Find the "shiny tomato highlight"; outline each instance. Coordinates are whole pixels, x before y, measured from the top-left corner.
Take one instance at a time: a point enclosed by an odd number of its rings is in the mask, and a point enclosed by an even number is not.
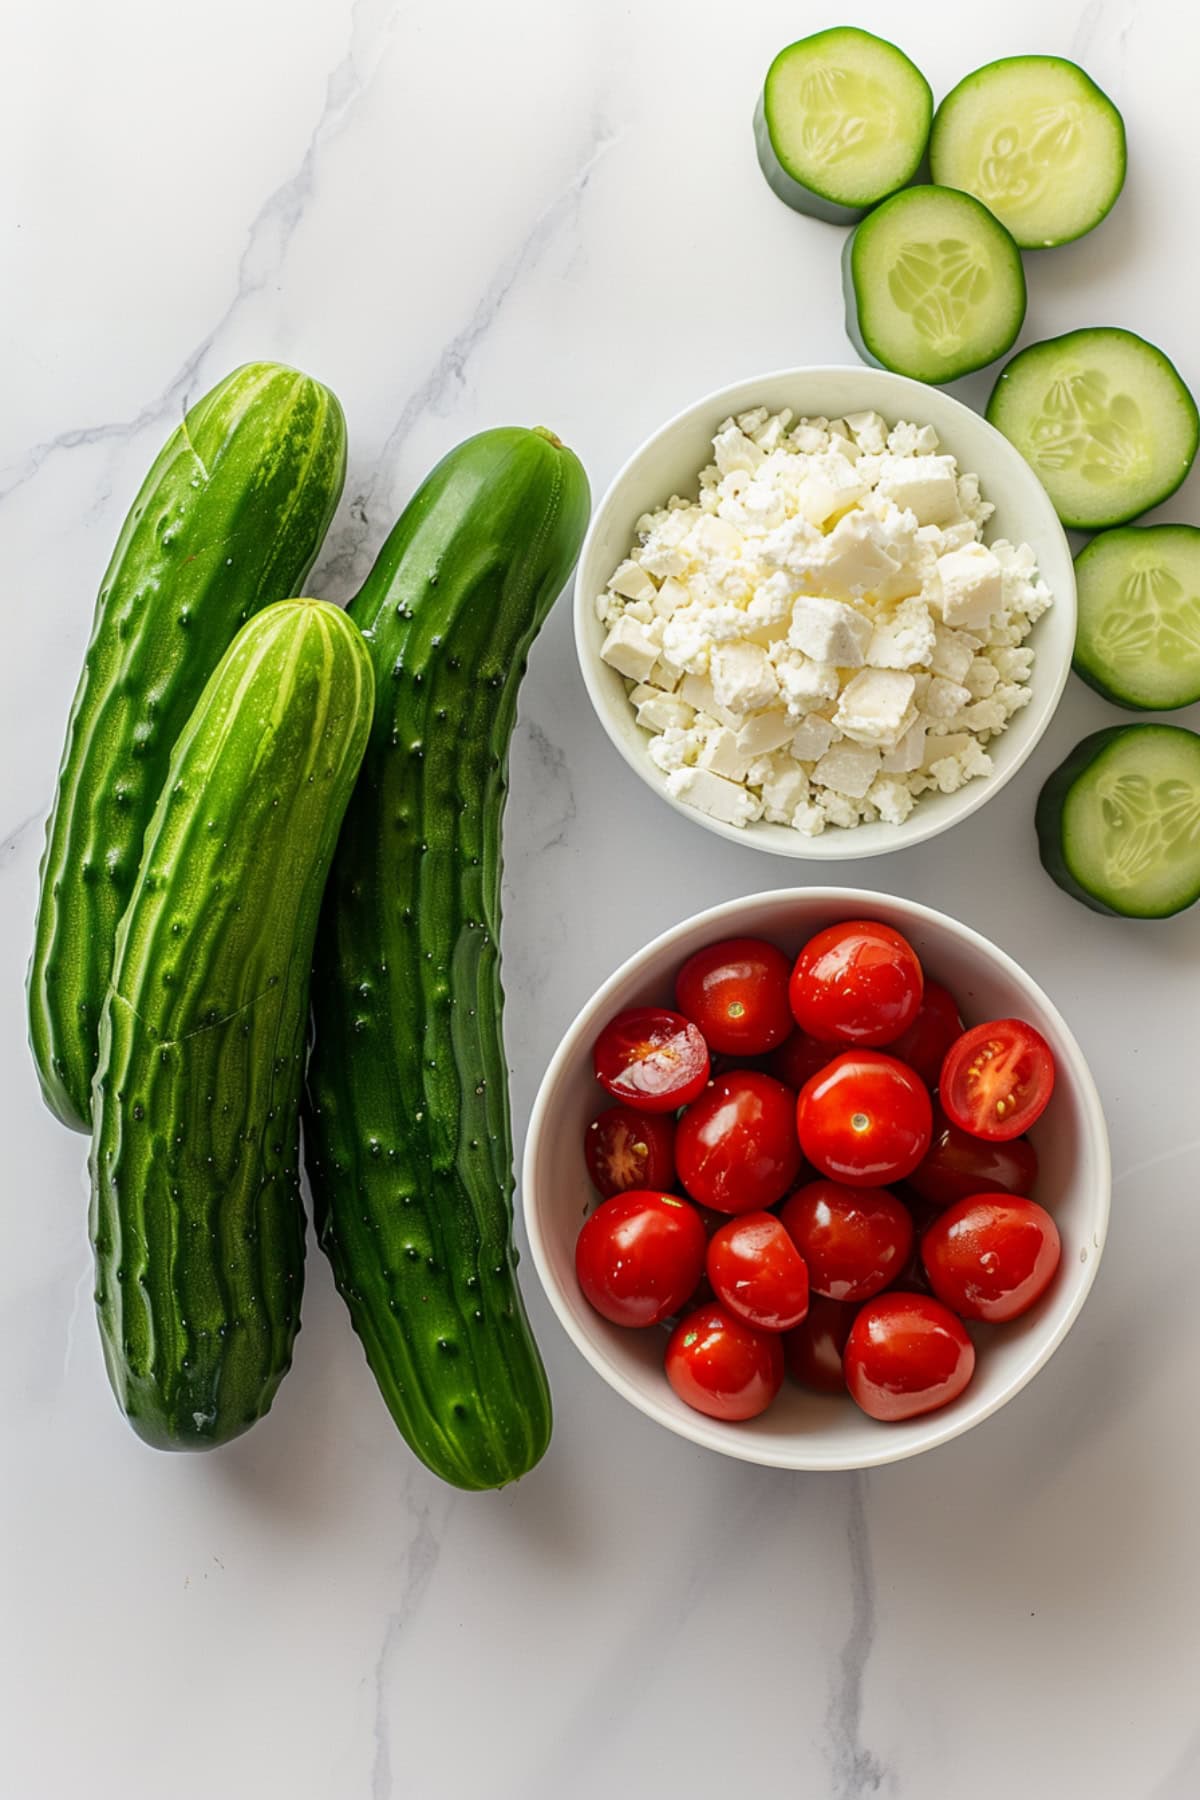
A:
[[[852,1398],[866,1414],[880,1421],[897,1421],[916,1417],[941,1408],[959,1396],[969,1384],[975,1367],[975,1349],[960,1320],[940,1300],[913,1293],[883,1293],[861,1307],[848,1334],[843,1359],[847,1386]]]
[[[593,1053],[594,1071],[602,1086],[617,1099],[646,1112],[673,1112],[696,1097],[705,1088],[709,1073],[709,1055],[704,1039],[697,1027],[679,1014],[661,1008],[643,1007],[624,1011],[609,1022],[597,1038]]]
[[[676,1003],[680,1012],[699,1028],[712,1051],[739,1057],[764,1054],[783,1042],[793,1028],[788,992],[790,962],[777,947],[761,939],[743,937],[723,940],[698,951],[683,964],[676,981]]]
[[[677,1311],[691,1297],[702,1274],[707,1243],[703,1224],[694,1208],[675,1194],[633,1190],[606,1200],[585,1220],[576,1242],[576,1273],[583,1293],[596,1310],[616,1325],[639,1328],[655,1325]]]
[[[804,1086],[797,1101],[797,1130],[803,1155],[823,1174],[852,1186],[880,1186],[906,1178],[924,1157],[930,1142],[933,1114],[928,1092],[915,1072],[892,1056],[872,1050],[843,1052]]]
[[[759,1332],[719,1304],[711,1304],[689,1313],[674,1329],[667,1346],[665,1364],[667,1378],[678,1397],[696,1410],[720,1420],[739,1421],[756,1417],[766,1410],[778,1394],[784,1376],[784,1359],[780,1335]]]
[[[679,1177],[688,1194],[699,1203],[726,1214],[764,1210],[780,1199],[794,1183],[803,1164],[796,1129],[794,1096],[784,1085],[758,1071],[740,1070],[717,1078],[683,1113],[676,1127],[675,1155]]]
[[[780,1212],[780,1221],[806,1263],[812,1291],[840,1302],[862,1302],[882,1290],[903,1270],[914,1243],[913,1219],[903,1204],[885,1189],[877,1187],[853,1188],[828,1180],[818,1180],[789,1195]]]
[[[855,921],[841,923],[816,934],[804,947],[795,964],[790,983],[791,1010],[799,1027],[817,1041],[875,1047],[890,1044],[913,1024],[919,1010],[923,988],[922,968],[914,951],[900,933],[877,921]]]
[[[802,1321],[809,1307],[809,1277],[806,1264],[778,1216],[765,1211],[739,1215],[721,1226],[709,1241],[706,1260],[708,1280],[719,1301],[740,1318],[762,1331],[788,1332]]]
[[[921,1256],[935,1295],[962,1317],[1002,1324],[1028,1311],[1046,1291],[1060,1264],[1061,1246],[1056,1224],[1044,1208],[1025,1198],[991,1193],[962,1199],[940,1214],[922,1235]]]

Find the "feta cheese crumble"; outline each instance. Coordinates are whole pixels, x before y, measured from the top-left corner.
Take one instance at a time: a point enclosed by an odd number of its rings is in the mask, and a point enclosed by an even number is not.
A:
[[[627,681],[631,703],[670,793],[713,817],[742,827],[762,817],[809,835],[875,820],[901,825],[925,791],[951,793],[993,769],[987,747],[1029,700],[1034,651],[1023,642],[1052,601],[1029,546],[982,539],[993,508],[981,495],[979,479],[941,451],[934,428],[902,421],[890,428],[877,412],[803,420],[761,406],[723,422],[713,442],[714,462],[699,473],[697,499],[675,497],[637,522],[637,540],[595,603],[606,634],[601,654]]]

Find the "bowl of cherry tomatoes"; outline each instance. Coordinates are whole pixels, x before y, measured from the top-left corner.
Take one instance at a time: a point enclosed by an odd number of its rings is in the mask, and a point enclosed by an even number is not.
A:
[[[523,1170],[524,1209],[535,1266],[561,1323],[588,1363],[633,1405],[682,1437],[747,1461],[802,1470],[862,1468],[905,1458],[957,1437],[1005,1404],[1046,1364],[1078,1315],[1095,1276],[1107,1232],[1111,1177],[1104,1112],[1079,1044],[1038,984],[999,948],[957,921],[910,900],[841,888],[804,888],[729,902],[681,923],[630,958],[579,1012],[546,1073],[531,1117]]]

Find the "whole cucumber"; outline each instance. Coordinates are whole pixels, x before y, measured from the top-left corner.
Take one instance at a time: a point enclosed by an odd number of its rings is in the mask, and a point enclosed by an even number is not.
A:
[[[451,451],[413,497],[349,610],[366,637],[376,672],[376,714],[362,773],[346,818],[325,902],[314,965],[314,1037],[309,1069],[305,1140],[319,1235],[384,1398],[408,1443],[437,1475],[465,1489],[497,1488],[535,1465],[550,1439],[549,1391],[517,1286],[512,1238],[512,1158],[499,965],[501,835],[510,737],[529,646],[576,560],[589,511],[588,483],[577,458],[548,433],[513,428],[487,431]]]
[[[100,1016],[91,1170],[97,1305],[110,1380],[131,1425],[148,1443],[165,1448],[206,1448],[234,1437],[264,1413],[289,1365],[303,1285],[304,1225],[299,1193],[298,1128],[312,947],[325,879],[372,720],[373,672],[361,635],[343,612],[320,601],[289,600],[263,610],[244,627],[215,671],[174,749],[127,911],[118,930],[111,986]]]
[[[110,975],[117,924],[132,893],[146,828],[161,789],[172,747],[213,670],[241,625],[264,606],[302,590],[341,494],[346,453],[344,420],[336,398],[315,380],[275,363],[252,363],[236,370],[188,411],[151,468],[126,521],[99,592],[92,635],[73,705],[43,862],[35,944],[29,974],[29,1037],[47,1104],[67,1125],[88,1129],[99,1017]]]

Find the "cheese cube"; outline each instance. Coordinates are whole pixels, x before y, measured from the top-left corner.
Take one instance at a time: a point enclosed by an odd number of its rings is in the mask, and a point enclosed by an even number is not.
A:
[[[652,602],[657,592],[656,584],[648,573],[633,560],[628,559],[621,563],[609,580],[608,587],[613,592],[634,601],[645,600]]]
[[[945,733],[927,736],[920,766],[927,770],[932,769],[935,763],[950,758],[957,758],[972,741],[967,733]]]
[[[885,450],[887,439],[887,427],[881,415],[873,411],[861,411],[845,415],[845,424],[853,434],[860,449],[866,453],[879,454]]]
[[[845,735],[859,743],[886,749],[892,749],[915,718],[914,698],[915,681],[912,675],[898,671],[868,668],[853,677],[842,691],[833,721]]]
[[[758,713],[746,719],[737,734],[738,749],[747,756],[754,757],[764,755],[781,748],[793,737],[796,728],[794,718],[784,710],[772,710]]]
[[[838,729],[827,719],[818,713],[809,713],[793,735],[790,748],[792,757],[801,762],[814,762],[820,759],[838,736]]]
[[[834,790],[853,799],[862,799],[880,772],[881,759],[879,751],[852,743],[848,744],[838,743],[831,747],[816,764],[811,777],[814,784]]]
[[[741,719],[718,704],[710,682],[704,675],[687,674],[678,687],[678,696],[694,708],[697,712],[708,716],[735,731],[740,727]]]
[[[606,638],[601,651],[602,658],[620,673],[638,682],[646,681],[659,656],[659,647],[647,633],[645,627],[636,620],[623,615],[615,623]]]
[[[717,704],[736,715],[758,711],[770,705],[778,697],[779,685],[766,651],[759,644],[743,641],[715,645],[710,654],[709,677]]]
[[[874,668],[903,670],[928,664],[935,648],[935,627],[928,607],[919,598],[905,600],[890,619],[881,620],[875,627],[867,651],[867,664]]]
[[[913,722],[899,739],[894,748],[885,753],[882,758],[881,767],[885,773],[909,773],[923,767],[927,730],[925,719],[919,718]]]
[[[867,492],[866,484],[856,471],[852,459],[832,449],[810,460],[797,493],[798,510],[812,525],[823,526],[830,518],[858,502]]]
[[[902,553],[895,552],[888,541],[888,533],[884,523],[871,514],[857,508],[841,517],[825,541],[825,556],[814,569],[811,584],[825,592],[859,595],[875,591],[882,583],[895,577],[902,563]]]
[[[767,819],[777,823],[789,823],[797,807],[809,798],[809,783],[804,771],[795,763],[779,758],[768,779],[762,785],[762,798]]]
[[[841,680],[835,664],[816,661],[799,652],[784,650],[773,658],[779,685],[789,710],[797,714],[810,712],[815,703],[837,697]]]
[[[780,570],[758,585],[746,608],[746,619],[754,627],[781,625],[790,619],[791,610],[796,596],[796,582],[786,573]]]
[[[942,615],[947,625],[970,628],[984,626],[1003,604],[1003,570],[993,552],[982,544],[974,543],[940,556],[937,565],[942,597]]]
[[[955,461],[953,457],[932,455],[902,456],[888,454],[880,459],[877,487],[879,492],[898,506],[914,513],[919,525],[941,524],[954,518],[959,510]]]
[[[679,686],[683,671],[665,656],[661,654],[650,673],[646,678],[647,683],[665,692],[672,692]]]
[[[668,774],[666,783],[667,791],[674,797],[718,820],[736,826],[743,827],[761,816],[762,803],[743,786],[702,769],[685,767]]]
[[[691,726],[695,716],[693,708],[673,695],[665,693],[650,685],[640,685],[631,691],[630,700],[635,707],[637,722],[641,728],[659,733],[673,726],[684,730]]]
[[[860,667],[864,662],[872,631],[870,621],[849,605],[826,597],[803,595],[794,603],[787,641],[790,647],[801,651],[815,661],[842,667]]]
[[[762,463],[764,453],[733,420],[727,422],[717,434],[713,441],[714,458],[718,471],[723,475],[735,470],[753,472]]]
[[[692,551],[703,557],[717,556],[734,558],[740,555],[743,542],[740,532],[728,522],[707,514],[701,516],[693,526],[686,541]]]
[[[939,625],[936,630],[933,652],[929,662],[933,672],[956,684],[961,684],[972,664],[978,641],[968,635]]]
[[[653,610],[659,617],[668,618],[679,608],[690,603],[691,597],[687,588],[682,582],[673,576],[669,576],[658,590],[653,601]]]
[[[697,765],[719,775],[738,782],[745,781],[752,758],[740,749],[734,733],[724,726],[718,726],[707,738],[697,760]]]
[[[907,785],[901,781],[881,775],[873,784],[866,797],[871,804],[875,806],[881,819],[890,824],[902,824],[911,812],[915,804],[915,797]]]

